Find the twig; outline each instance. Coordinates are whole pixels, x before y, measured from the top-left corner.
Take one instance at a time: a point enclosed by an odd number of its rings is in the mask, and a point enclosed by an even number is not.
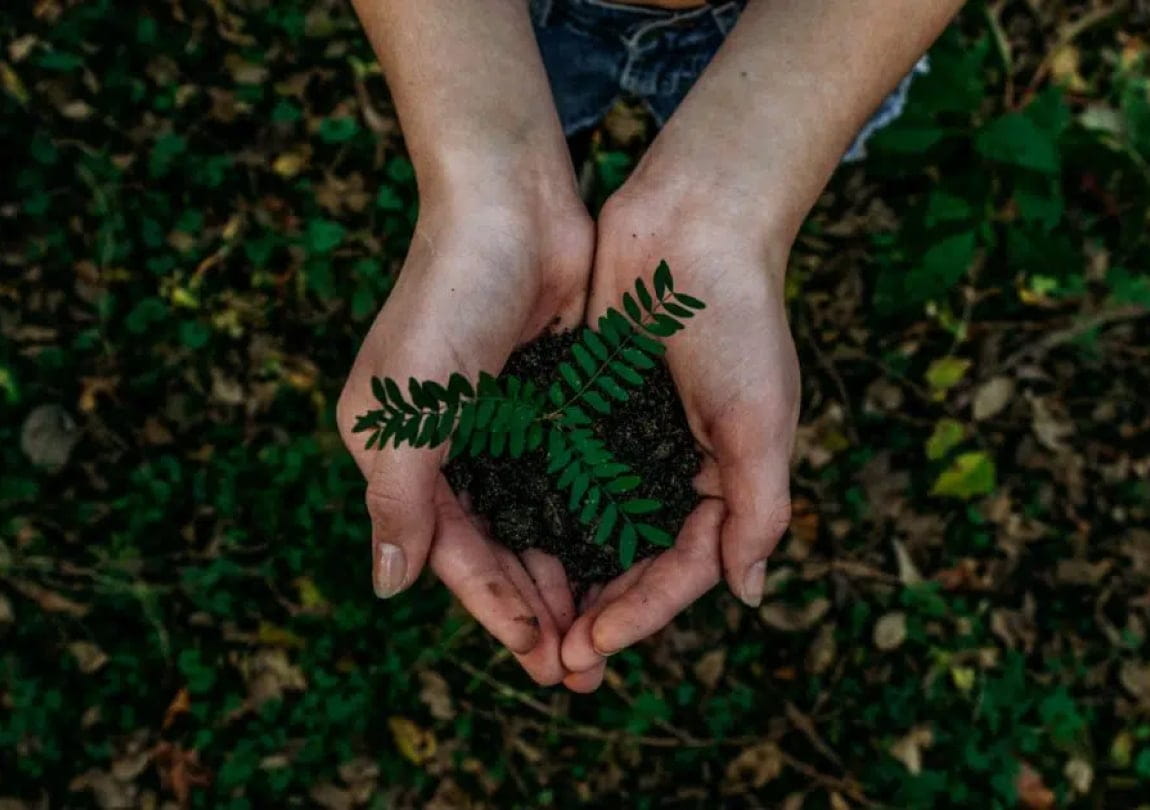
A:
[[[1038,87],[1050,72],[1059,51],[1067,46],[1089,29],[1104,22],[1111,17],[1126,10],[1129,0],[1118,0],[1111,5],[1099,7],[1085,14],[1062,30],[1056,42],[1047,49],[1042,60],[1032,76],[1018,107],[1026,107],[1037,91]]]
[[[1028,359],[1035,361],[1039,361],[1054,348],[1072,341],[1094,329],[1113,323],[1128,320],[1134,320],[1150,314],[1150,309],[1135,305],[1106,309],[1085,318],[1071,326],[1048,334],[1038,341],[1015,352],[999,365],[987,378],[1013,368]]]

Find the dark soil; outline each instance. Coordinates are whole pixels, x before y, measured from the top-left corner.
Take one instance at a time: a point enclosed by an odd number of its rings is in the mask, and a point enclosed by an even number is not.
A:
[[[494,537],[515,551],[537,548],[560,557],[575,589],[582,591],[587,584],[611,579],[622,572],[614,539],[599,547],[590,541],[592,531],[567,510],[567,495],[556,490],[554,477],[546,474],[546,452],[542,449],[517,459],[461,456],[447,466],[445,473],[454,490],[469,492],[475,511],[487,519]],[[644,482],[631,496],[655,498],[663,503],[662,510],[643,519],[675,535],[699,499],[691,483],[702,462],[669,372],[661,365],[647,374],[645,384],[624,403],[616,403],[610,416],[600,418],[594,429],[620,461],[629,464]],[[573,333],[546,336],[518,350],[511,357],[504,372],[535,381],[544,388],[558,377],[558,363],[569,358],[569,349],[576,339]],[[635,560],[654,554],[661,549],[641,541]]]

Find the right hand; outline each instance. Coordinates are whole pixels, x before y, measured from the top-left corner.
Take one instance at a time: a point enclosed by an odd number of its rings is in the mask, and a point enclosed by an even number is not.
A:
[[[440,472],[449,446],[432,450],[407,447],[364,450],[366,434],[351,432],[357,415],[377,407],[371,388],[371,377],[393,377],[405,387],[408,377],[446,382],[454,371],[474,380],[481,370],[497,375],[513,350],[549,329],[573,329],[582,319],[594,247],[593,224],[576,194],[573,182],[548,195],[537,182],[532,189],[498,189],[492,183],[455,184],[448,198],[422,199],[420,219],[397,284],[364,339],[336,409],[341,436],[367,481],[366,500],[371,519],[371,561],[373,586],[379,598],[389,598],[412,585],[426,562],[471,614],[515,654],[528,673],[541,684],[557,684],[566,674],[559,655],[561,639],[576,616],[571,591],[560,561],[539,551],[527,551],[521,559],[485,535]]]

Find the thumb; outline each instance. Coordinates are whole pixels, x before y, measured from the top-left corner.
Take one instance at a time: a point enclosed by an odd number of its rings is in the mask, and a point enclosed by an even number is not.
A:
[[[734,594],[751,607],[757,607],[763,598],[767,558],[789,526],[791,514],[791,503],[789,489],[789,468],[786,454],[779,453],[757,458],[744,458],[721,468],[722,488],[728,511],[721,532],[721,551],[725,578]]]
[[[426,562],[435,530],[436,516],[433,496],[439,471],[438,454],[410,447],[389,447],[377,452],[368,480],[366,502],[372,525],[372,581],[375,594],[380,598],[389,598],[408,588],[416,578]]]

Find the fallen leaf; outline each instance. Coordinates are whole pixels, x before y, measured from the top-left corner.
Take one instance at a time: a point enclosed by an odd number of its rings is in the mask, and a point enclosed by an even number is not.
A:
[[[1134,697],[1144,704],[1150,704],[1150,664],[1132,661],[1124,661],[1119,671],[1119,679],[1123,687]]]
[[[329,782],[315,784],[309,791],[309,796],[317,805],[325,810],[350,810],[354,805],[350,792]]]
[[[873,640],[876,647],[882,651],[892,651],[902,645],[907,637],[907,619],[906,614],[900,611],[894,611],[884,615],[876,622],[873,633]]]
[[[59,470],[66,464],[80,438],[80,431],[74,419],[63,407],[55,404],[45,404],[37,407],[30,412],[23,423],[20,440],[21,448],[33,465],[51,471]]]
[[[421,670],[418,675],[422,686],[419,695],[422,702],[427,706],[432,717],[439,720],[449,720],[455,718],[455,711],[452,701],[447,681],[437,673],[429,670]]]
[[[421,765],[435,755],[437,748],[437,742],[433,733],[420,727],[412,721],[402,716],[393,716],[388,719],[388,726],[392,733],[397,748],[404,757],[416,765]]]
[[[1094,777],[1094,770],[1092,765],[1086,760],[1080,757],[1073,757],[1067,761],[1064,770],[1064,775],[1074,791],[1080,795],[1088,795],[1091,789]]]
[[[281,698],[285,691],[304,691],[307,686],[307,681],[300,668],[291,663],[286,650],[275,648],[266,648],[240,659],[239,666],[248,687],[249,697],[253,705],[257,707],[268,701]]]
[[[297,149],[280,154],[272,163],[272,168],[275,173],[284,178],[291,179],[300,173],[310,158],[310,150]]]
[[[34,583],[21,580],[9,580],[10,584],[23,595],[35,602],[42,609],[51,613],[62,613],[75,618],[81,618],[89,612],[90,607]]]
[[[191,711],[190,695],[186,687],[182,687],[177,693],[170,703],[166,710],[162,723],[162,730],[167,730],[175,721],[180,716]]]
[[[996,484],[996,470],[994,462],[985,452],[975,451],[959,455],[949,467],[940,474],[931,490],[932,495],[953,497],[965,500],[994,491]]]
[[[1050,63],[1051,75],[1055,81],[1073,93],[1082,93],[1088,90],[1088,85],[1080,72],[1080,54],[1077,48],[1072,44],[1066,44],[1057,48],[1050,56]]]
[[[1016,779],[1016,787],[1020,803],[1028,810],[1049,810],[1055,806],[1055,793],[1045,786],[1042,776],[1027,763],[1022,761]]]
[[[763,605],[760,609],[760,617],[765,623],[774,628],[786,632],[800,632],[815,626],[826,614],[831,606],[830,601],[823,597],[819,597],[802,607],[796,607],[786,603],[774,602]]]
[[[929,749],[933,743],[933,732],[929,727],[919,726],[914,728],[891,746],[889,750],[890,754],[904,765],[910,774],[917,776],[922,772],[922,753],[924,749]]]
[[[704,654],[695,665],[694,670],[695,677],[709,690],[713,690],[716,686],[722,675],[725,666],[726,648],[718,648]]]
[[[949,418],[943,418],[938,421],[926,443],[925,448],[926,457],[930,460],[938,460],[944,458],[949,451],[962,442],[965,436],[965,426],[956,420]]]
[[[15,618],[11,602],[4,594],[0,593],[0,625],[5,624],[10,624],[14,622]]]
[[[161,786],[170,791],[181,807],[188,807],[192,788],[205,787],[210,784],[210,775],[206,768],[199,762],[199,754],[194,750],[186,750],[180,745],[164,741],[157,744],[153,752],[153,759],[160,777]]]
[[[998,414],[1007,406],[1014,394],[1015,386],[1011,378],[1000,376],[991,379],[979,386],[974,396],[972,408],[972,416],[977,421],[988,419]]]
[[[771,741],[764,741],[741,751],[727,766],[723,788],[724,793],[739,793],[748,788],[759,789],[780,775],[784,765],[782,753],[777,744]]]
[[[913,586],[923,583],[923,578],[905,546],[899,539],[893,539],[892,544],[894,549],[900,582],[906,586]]]
[[[91,674],[102,668],[108,662],[108,656],[94,643],[87,641],[77,641],[69,644],[68,649],[77,662],[81,672],[85,674]]]
[[[1057,451],[1066,449],[1065,440],[1074,434],[1075,430],[1073,424],[1059,413],[1046,397],[1030,397],[1032,412],[1031,428],[1040,443],[1049,449]]]
[[[925,377],[936,398],[941,399],[947,392],[961,381],[971,365],[971,360],[951,356],[947,356],[933,361],[928,368]]]
[[[816,675],[824,673],[830,669],[837,657],[837,643],[834,624],[828,623],[820,626],[818,633],[808,649],[806,657],[806,667],[809,672]]]

